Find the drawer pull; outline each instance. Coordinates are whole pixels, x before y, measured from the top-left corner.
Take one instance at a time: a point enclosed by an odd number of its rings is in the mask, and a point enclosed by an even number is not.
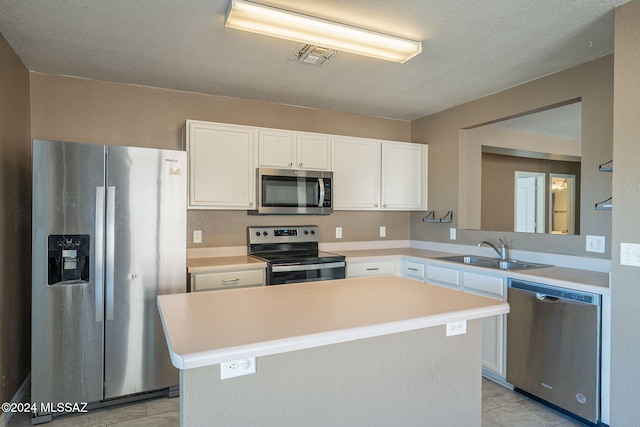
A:
[[[236,283],[240,281],[240,278],[237,278],[233,279],[223,279],[221,282],[221,284],[225,285],[228,284],[232,284]]]
[[[408,270],[417,272],[418,270],[417,268],[413,268],[409,267]]]
[[[365,270],[370,271],[376,271],[380,269],[377,267],[371,267],[373,268],[368,268]]]

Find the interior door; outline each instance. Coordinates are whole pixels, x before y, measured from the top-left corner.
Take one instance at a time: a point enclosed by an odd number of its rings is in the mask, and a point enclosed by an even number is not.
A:
[[[186,292],[186,152],[126,147],[109,147],[107,173],[107,260],[105,348],[105,397],[110,398],[178,385],[178,370],[172,366],[157,309],[156,297],[160,294]]]
[[[544,233],[545,224],[544,217],[544,174],[524,172],[516,172],[515,179],[515,232]]]

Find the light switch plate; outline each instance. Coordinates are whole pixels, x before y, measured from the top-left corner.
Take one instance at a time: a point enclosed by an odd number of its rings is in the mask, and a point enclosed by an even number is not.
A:
[[[342,227],[336,227],[335,233],[336,239],[341,239],[342,237]]]
[[[605,252],[605,236],[596,236],[586,235],[586,251],[590,252],[603,253]]]
[[[193,233],[193,243],[202,243],[202,230],[194,230]]]
[[[450,228],[450,240],[456,240],[456,228]]]
[[[380,238],[381,237],[386,237],[386,227],[384,226],[380,226],[379,231]]]
[[[623,265],[640,267],[640,244],[621,243],[620,248],[620,264]]]

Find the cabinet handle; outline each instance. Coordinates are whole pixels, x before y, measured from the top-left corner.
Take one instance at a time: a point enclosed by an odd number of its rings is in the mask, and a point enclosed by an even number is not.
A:
[[[290,162],[288,165],[290,167],[294,164]]]
[[[232,284],[240,281],[239,277],[234,279],[223,279],[221,282],[221,284],[225,285],[228,284]]]
[[[376,267],[374,268],[366,268],[367,271],[376,271],[380,269]]]
[[[302,163],[298,163],[298,167],[301,167],[302,165]]]
[[[373,206],[377,207],[380,205],[376,204]]]
[[[253,202],[249,202],[249,205],[252,206],[253,204]]]
[[[417,272],[419,270],[416,268],[408,268],[408,270]]]
[[[388,206],[385,204],[383,204],[383,208],[386,208]]]

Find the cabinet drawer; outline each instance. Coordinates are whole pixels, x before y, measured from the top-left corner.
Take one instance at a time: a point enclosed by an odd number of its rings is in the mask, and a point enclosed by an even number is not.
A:
[[[216,290],[221,289],[256,286],[263,286],[265,282],[265,272],[263,268],[258,270],[251,270],[230,272],[195,274],[192,276],[193,280],[192,285],[192,291]]]
[[[424,280],[425,276],[425,264],[408,261],[405,261],[403,268],[403,277],[411,278],[413,279]]]
[[[467,272],[463,272],[462,280],[463,282],[463,289],[477,291],[482,294],[495,297],[502,299],[504,296],[505,291],[504,286],[504,279],[500,277],[489,276],[485,275]]]
[[[395,265],[394,261],[379,261],[377,262],[349,263],[347,263],[347,277],[369,276],[376,275],[395,275]]]

